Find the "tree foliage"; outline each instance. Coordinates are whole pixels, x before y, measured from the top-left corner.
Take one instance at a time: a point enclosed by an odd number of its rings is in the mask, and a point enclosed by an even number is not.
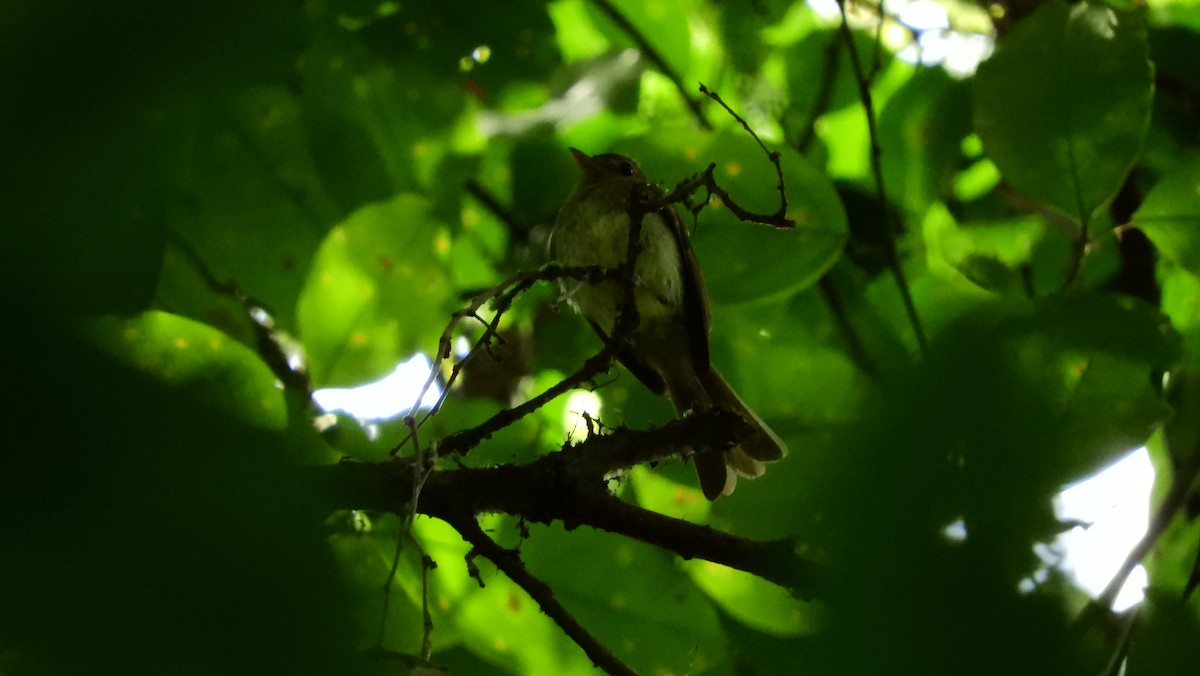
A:
[[[186,2],[6,3],[0,10],[2,280],[9,306],[10,429],[0,469],[0,674],[131,673],[630,673],[1115,673],[1186,673],[1199,658],[1200,415],[1200,8],[1193,2],[940,2],[952,41],[996,46],[976,71],[963,74],[917,58],[938,30],[909,30],[889,3],[847,3],[832,17],[796,1],[583,0],[435,3],[344,1]],[[698,179],[670,199],[695,213],[692,238],[713,302],[712,359],[742,396],[788,443],[792,454],[728,498],[705,502],[682,455],[734,442],[745,426],[716,410],[673,421],[669,404],[648,393],[560,300],[556,279],[603,272],[543,267],[549,226],[577,176],[567,146],[629,154],[667,190],[704,172],[744,209],[771,215],[785,190],[790,229],[745,222]],[[1060,488],[1145,443],[1157,469],[1151,529],[1105,597],[1092,602],[1059,572],[1037,580],[1035,547],[1065,530],[1050,503]],[[436,413],[369,421],[319,414],[311,392],[377,380],[416,351],[435,357],[445,396]],[[1107,610],[1117,587],[1138,561],[1150,572],[1146,602],[1127,614]],[[590,389],[601,407],[568,430],[572,393]]]

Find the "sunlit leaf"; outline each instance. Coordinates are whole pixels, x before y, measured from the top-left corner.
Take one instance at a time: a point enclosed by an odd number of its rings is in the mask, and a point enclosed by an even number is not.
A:
[[[640,673],[679,673],[712,669],[724,661],[724,638],[715,612],[686,575],[672,565],[671,559],[652,547],[587,528],[567,533],[559,529],[536,528],[523,546],[531,570],[558,589],[558,597],[593,632]]]
[[[427,203],[415,195],[401,195],[390,201],[364,207],[331,230],[315,257],[297,305],[300,334],[308,353],[313,381],[319,385],[352,385],[387,372],[413,350],[432,350],[448,316],[445,312],[450,293],[437,248],[444,245],[444,227],[430,215]]]
[[[782,588],[749,574],[705,561],[690,561],[684,566],[687,572],[697,585],[718,603],[723,610],[740,621],[765,633],[778,636],[795,636],[813,632],[819,624],[814,606],[799,601]]]
[[[420,561],[415,549],[408,543],[400,552],[401,558],[391,587],[385,596],[383,585],[388,580],[397,550],[397,531],[394,517],[345,512],[330,517],[337,530],[329,539],[330,549],[337,562],[354,602],[358,648],[362,650],[372,647],[379,639],[380,623],[386,622],[385,645],[390,649],[411,654],[419,653],[423,630],[420,604],[422,596]],[[439,646],[447,646],[454,643],[453,627],[448,623],[438,623]],[[440,584],[434,589],[435,599],[443,598]],[[386,603],[387,609],[386,620],[383,613]]]
[[[975,125],[989,155],[1016,189],[1065,213],[1078,222],[1087,224],[1097,209],[1111,200],[1136,160],[1149,121],[1153,70],[1148,58],[1145,29],[1138,15],[1117,11],[1104,4],[1085,2],[1070,6],[1058,0],[1046,4],[1016,27],[999,45],[994,56],[981,65],[975,78]]]
[[[192,392],[200,401],[247,423],[273,429],[281,429],[286,425],[287,414],[282,392],[275,385],[275,378],[267,365],[249,348],[210,326],[168,313],[153,311],[128,320],[106,318],[93,321],[87,329],[99,345],[128,365],[150,375],[170,388]]]
[[[939,69],[928,69],[919,71],[889,99],[879,116],[880,144],[888,149],[881,157],[886,187],[895,201],[911,213],[918,214],[933,201],[942,198],[950,189],[952,172],[960,159],[959,146],[969,131],[969,101],[967,89]]]
[[[1164,267],[1160,274],[1162,289],[1162,310],[1170,319],[1172,325],[1181,335],[1185,347],[1183,359],[1194,366],[1200,358],[1200,279],[1185,270]]]
[[[431,575],[431,608],[434,614],[435,628],[449,624],[452,632],[451,641],[460,641],[475,654],[498,669],[505,669],[518,673],[591,674],[593,669],[585,654],[565,637],[554,623],[523,590],[483,558],[470,558],[479,573],[479,581],[473,579],[467,564],[470,547],[449,525],[437,520],[420,519],[414,526],[426,552],[439,566]],[[493,537],[513,534],[510,520],[502,518],[484,518],[480,525]],[[419,591],[416,578],[409,576],[406,587],[410,595]]]
[[[944,207],[934,206],[927,212],[922,227],[929,265],[938,270],[947,265],[981,288],[996,292],[1020,292],[1022,284],[1019,268],[1029,261],[1037,244],[1044,236],[1046,225],[1042,219],[1032,216],[992,222],[958,224]]]
[[[1161,254],[1194,275],[1200,274],[1200,161],[1192,161],[1166,177],[1149,193],[1134,216],[1133,223],[1147,235]]]

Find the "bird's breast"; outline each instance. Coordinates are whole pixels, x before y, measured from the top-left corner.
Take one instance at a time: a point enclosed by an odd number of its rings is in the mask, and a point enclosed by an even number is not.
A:
[[[604,208],[598,203],[585,202],[572,209],[564,209],[555,226],[553,237],[553,252],[556,259],[563,265],[615,268],[624,263],[627,253],[630,220],[626,211]],[[681,273],[682,261],[678,245],[673,234],[659,214],[648,214],[643,219],[640,250],[635,270],[636,294],[639,314],[644,322],[681,313],[683,286]],[[568,282],[563,285],[569,301],[587,316],[607,330],[611,330],[618,309],[619,289],[614,283],[585,284],[578,282]]]

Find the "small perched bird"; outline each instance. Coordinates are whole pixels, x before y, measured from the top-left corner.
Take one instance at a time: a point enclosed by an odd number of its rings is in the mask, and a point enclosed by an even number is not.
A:
[[[700,453],[693,458],[702,489],[709,501],[734,491],[738,475],[753,478],[765,472],[764,463],[781,459],[788,452],[784,444],[759,417],[748,408],[710,363],[708,336],[711,324],[710,308],[699,266],[683,223],[672,206],[644,216],[640,238],[640,252],[635,266],[634,293],[639,322],[617,357],[650,390],[669,397],[679,415],[716,406],[741,416],[755,427],[757,432],[730,449]],[[578,185],[558,213],[551,238],[551,254],[561,265],[617,268],[626,261],[630,226],[629,201],[635,190],[653,189],[633,160],[617,154],[588,155],[574,148],[570,149],[583,174]],[[565,296],[605,341],[613,333],[623,296],[620,284],[612,280],[593,283],[566,279],[562,285]]]

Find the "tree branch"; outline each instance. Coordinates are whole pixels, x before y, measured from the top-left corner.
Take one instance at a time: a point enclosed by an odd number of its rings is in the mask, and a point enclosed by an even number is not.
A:
[[[712,409],[649,431],[618,429],[607,435],[594,435],[581,442],[527,464],[441,470],[431,474],[422,488],[417,512],[452,522],[464,514],[507,513],[538,523],[562,522],[567,529],[585,525],[639,540],[687,558],[698,558],[742,570],[777,584],[803,599],[815,596],[819,573],[817,563],[799,557],[791,540],[754,541],[636,507],[609,495],[604,477],[619,470],[680,455],[685,452],[698,453],[726,447],[753,433],[748,422],[724,410]],[[369,509],[402,514],[411,502],[413,458],[405,457],[374,463],[348,461],[314,469],[314,480],[326,488],[336,509]]]

